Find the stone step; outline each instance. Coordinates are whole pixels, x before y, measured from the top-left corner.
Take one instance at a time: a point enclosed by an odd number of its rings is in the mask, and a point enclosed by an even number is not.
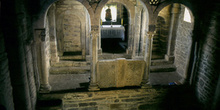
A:
[[[58,62],[50,65],[53,67],[75,67],[88,66],[90,65],[90,63],[85,61],[60,61]]]
[[[159,36],[154,36],[153,39],[154,40],[152,41],[159,40]]]
[[[150,67],[150,71],[151,73],[160,72],[171,72],[176,71],[176,67],[174,65],[170,64],[171,65],[166,65],[152,66]]]
[[[168,61],[164,59],[160,59],[158,60],[152,60],[151,62],[151,66],[155,66],[164,65],[174,64],[173,63],[172,61]]]
[[[158,44],[153,44],[153,48],[156,47],[160,47],[160,45]]]
[[[90,72],[90,66],[83,66],[81,67],[51,67],[49,72],[51,73],[49,74],[83,74],[89,72]]]
[[[99,55],[98,58],[99,60],[110,59],[122,58],[131,59],[131,55],[127,54],[101,54],[103,55]]]
[[[152,60],[159,59],[164,59],[164,55],[152,54],[151,60],[152,58]]]
[[[77,60],[81,61],[85,60],[85,57],[84,59],[82,55],[74,55],[72,56],[62,56],[61,55],[60,60]]]
[[[153,44],[159,44],[159,40],[158,39],[154,39],[156,40],[153,40]]]
[[[154,47],[153,46],[152,51],[156,52],[160,52],[160,48],[158,47]]]

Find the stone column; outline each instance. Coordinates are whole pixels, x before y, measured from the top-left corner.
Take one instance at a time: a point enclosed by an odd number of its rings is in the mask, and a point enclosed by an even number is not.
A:
[[[46,36],[45,29],[44,29],[40,31],[42,32],[40,34],[41,39],[40,48],[41,67],[40,81],[41,85],[40,83],[40,88],[39,92],[42,93],[49,93],[51,90],[51,86],[49,84],[49,79],[48,81],[49,73],[49,67],[48,69],[49,65],[47,64],[49,64],[46,60],[46,52],[45,50],[46,44],[45,40]]]
[[[99,26],[92,26],[91,30],[91,34],[90,41],[93,43],[90,43],[90,47],[91,63],[91,73],[90,82],[89,91],[95,91],[100,90],[97,84],[96,71],[96,67],[98,59],[98,44],[99,30]]]
[[[142,81],[142,88],[146,88],[150,86],[148,84],[149,80],[148,82],[149,78],[150,68],[151,63],[152,49],[153,41],[153,37],[155,33],[156,32],[150,32],[150,31],[146,34],[148,34],[147,40],[147,44],[145,50],[145,54],[144,59],[146,63],[145,71]]]
[[[178,19],[180,11],[180,4],[174,3],[172,7],[171,16],[170,26],[168,40],[167,54],[165,55],[165,59],[169,61],[174,61],[174,55],[175,45],[176,35],[178,23]]]
[[[98,38],[98,54],[102,54],[101,41],[101,31]]]
[[[132,56],[133,50],[133,37],[134,39],[133,35],[134,37],[133,30],[134,27],[132,22],[129,22],[128,25],[129,25],[128,28],[128,34],[127,32],[128,36],[128,48],[126,49],[126,53],[129,54],[131,54]],[[130,20],[131,21],[133,21],[131,17]]]
[[[140,28],[141,24],[141,13],[142,7],[140,6],[135,6],[135,25],[134,29],[135,27],[134,31],[135,29],[134,34],[134,42],[132,43],[134,43],[133,47],[133,51],[132,56],[133,58],[137,56],[139,52],[138,48],[139,50],[139,46],[140,32],[141,26]]]
[[[48,19],[49,23],[49,31],[50,41],[51,57],[51,62],[53,66],[53,63],[59,62],[58,52],[57,47],[57,43],[56,28],[56,21],[55,12],[56,8],[55,5],[56,7],[55,3],[54,6],[53,4],[48,12],[48,16],[49,20]]]

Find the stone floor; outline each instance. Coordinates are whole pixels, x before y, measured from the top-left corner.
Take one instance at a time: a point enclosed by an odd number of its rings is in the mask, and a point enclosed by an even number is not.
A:
[[[90,92],[86,91],[82,92],[71,92],[59,93],[41,94],[39,95],[38,102],[37,110],[202,110],[202,109],[196,101],[192,91],[189,87],[183,85],[179,86],[173,85],[175,86],[153,86],[146,89],[131,87],[116,89],[101,89],[100,91],[94,92]]]
[[[202,109],[197,102],[190,87],[183,85],[169,85],[170,83],[175,82],[181,82],[182,78],[175,72],[154,72],[149,74],[149,82],[151,86],[146,89],[142,89],[139,87],[132,87],[116,88],[102,89],[99,91],[94,92],[90,92],[87,90],[89,82],[85,88],[70,90],[66,91],[52,92],[48,94],[39,94],[38,97],[37,106],[36,110],[202,110]],[[72,84],[68,84],[68,86]]]
[[[150,73],[149,75],[150,79],[149,77],[150,85],[169,85],[169,83],[176,82],[182,82],[182,78],[178,73],[174,72],[160,72],[156,73]]]

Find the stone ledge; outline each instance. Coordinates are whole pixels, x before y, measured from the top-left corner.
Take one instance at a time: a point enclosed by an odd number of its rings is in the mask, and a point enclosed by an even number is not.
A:
[[[150,71],[151,73],[158,72],[171,72],[176,71],[176,67],[173,65],[161,65],[157,66],[152,66],[150,67]]]
[[[50,74],[83,74],[91,72],[90,71],[90,66],[85,66],[81,67],[51,67],[50,70]]]

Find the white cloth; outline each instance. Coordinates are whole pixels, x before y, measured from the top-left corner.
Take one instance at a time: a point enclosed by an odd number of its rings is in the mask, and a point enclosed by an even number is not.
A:
[[[122,38],[120,39],[124,40],[124,34],[125,28],[123,26],[119,25],[102,25],[101,28],[101,38]]]

